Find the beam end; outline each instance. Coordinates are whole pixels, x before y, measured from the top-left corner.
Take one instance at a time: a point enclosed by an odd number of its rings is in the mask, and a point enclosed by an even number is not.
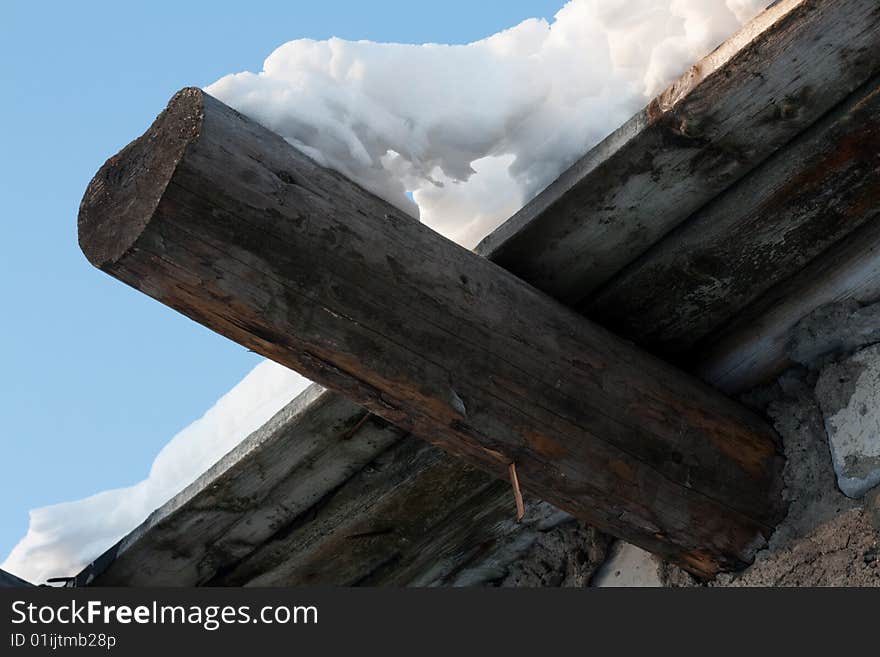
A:
[[[176,93],[167,106],[144,134],[105,162],[88,185],[80,205],[78,217],[78,236],[80,248],[91,264],[100,269],[115,262],[133,246],[151,220],[155,209],[188,145],[199,136],[204,116],[204,91],[189,86]]]

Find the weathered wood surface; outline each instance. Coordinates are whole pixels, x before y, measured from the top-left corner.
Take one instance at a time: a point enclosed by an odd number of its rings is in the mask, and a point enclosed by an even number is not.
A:
[[[504,479],[514,461],[523,488],[588,522],[663,556],[703,576],[748,562],[781,515],[779,471],[782,459],[772,431],[762,421],[705,386],[600,329],[498,267],[448,241],[333,172],[319,167],[277,136],[199,91],[181,91],[144,136],[108,161],[89,186],[80,209],[80,245],[93,264],[220,333],[342,393],[393,423]]]
[[[425,585],[451,578],[470,563],[480,551],[493,551],[506,539],[516,535],[524,550],[539,531],[533,523],[518,525],[513,520],[512,494],[507,484],[421,440],[409,438],[381,455],[339,489],[332,492],[316,507],[267,540],[246,557],[205,583],[212,585],[254,586],[331,584],[336,585]],[[569,517],[557,511],[561,518]]]
[[[310,510],[332,490],[341,485],[405,437],[401,431],[377,419],[361,423],[366,412],[357,405],[317,386],[311,386],[183,491],[166,503],[79,577],[79,584],[174,586],[192,586],[205,583],[252,552],[258,546]]]
[[[770,290],[726,325],[693,347],[694,372],[720,389],[733,393],[744,391],[765,382],[794,364],[789,356],[789,344],[793,329],[799,321],[821,306],[842,301],[852,300],[864,304],[880,301],[880,219],[876,215],[876,206],[880,201],[874,197],[875,215],[873,219],[816,258],[806,267]]]
[[[488,583],[505,572],[503,566],[527,549],[540,533],[569,518],[560,512],[550,513],[532,503],[533,514],[520,524],[513,522],[513,498],[508,485],[418,439],[409,437],[335,392],[313,385],[195,481],[77,576],[77,585],[107,586],[292,585],[429,584],[456,582],[468,571],[467,583]],[[479,567],[484,556],[494,555],[495,569]]]
[[[627,267],[579,308],[586,316],[600,318],[602,325],[656,354],[693,366],[692,348],[718,327],[725,326],[743,309],[776,284],[793,275],[841,238],[880,216],[880,80],[874,78],[778,152],[707,205]]]
[[[536,287],[569,304],[581,302],[662,237],[880,71],[880,4],[875,0],[782,0],[767,10],[698,64],[633,118],[585,156],[478,246],[478,251]]]
[[[408,539],[407,530],[379,531],[390,527],[411,527],[408,513],[426,513],[410,504],[391,502],[400,489],[388,488],[383,506],[357,509],[362,527],[353,533],[347,527],[345,513],[324,515],[320,494],[306,513],[309,519],[287,538],[286,547],[298,563],[289,570],[272,561],[275,577],[261,576],[260,556],[253,552],[263,539],[281,545],[280,537],[265,532],[249,536],[249,541],[228,552],[213,550],[211,560],[205,559],[206,547],[188,528],[194,523],[219,527],[219,534],[254,512],[261,515],[261,490],[275,488],[276,480],[265,476],[256,452],[236,450],[194,486],[213,486],[213,494],[228,498],[235,493],[218,492],[251,476],[257,484],[252,498],[239,496],[238,521],[226,511],[214,516],[211,501],[190,493],[193,487],[161,509],[82,575],[81,583],[103,568],[95,583],[196,585],[210,580],[216,583],[244,582],[247,569],[264,584],[297,584],[305,581],[347,584],[363,581],[400,584],[459,583],[484,582],[492,567],[481,566],[480,559],[497,565],[504,551],[509,561],[517,558],[537,532],[532,526],[511,523],[510,490],[499,481],[495,499],[472,508],[447,491],[432,501],[417,490],[414,495],[431,509],[441,504],[450,511],[448,519],[423,535],[417,551],[411,551],[412,542],[395,539],[396,534]],[[694,346],[691,360],[697,374],[725,390],[738,392],[766,380],[791,364],[786,355],[790,329],[803,317],[822,304],[853,298],[867,302],[880,298],[880,222],[873,221],[821,255],[806,268],[776,286],[741,312],[740,316]],[[334,544],[334,560],[346,563],[338,577],[333,569],[311,570],[309,553],[329,555],[327,544]],[[294,488],[292,500],[278,501],[281,523],[293,523],[303,504]],[[764,166],[759,166],[727,192],[739,189],[745,197],[751,185],[762,186]],[[342,424],[359,422],[364,411],[331,392],[323,392],[351,410],[348,420],[338,419]],[[245,468],[236,477],[224,478],[220,465],[231,460]],[[297,543],[297,536],[316,536],[306,528],[321,521],[325,537]],[[385,458],[409,453],[401,446],[415,439],[406,437],[388,449]],[[584,160],[598,161],[607,156],[608,143],[602,144]],[[487,522],[473,523],[471,517],[490,508],[495,515]],[[360,532],[362,541],[336,540],[336,531],[345,536]],[[359,479],[354,474],[338,486],[340,493]],[[765,162],[768,167],[781,158],[792,160],[783,152]],[[470,469],[458,461],[453,477]],[[667,303],[662,289],[657,289],[657,304]],[[429,486],[429,476],[420,483],[409,481],[410,487]],[[389,507],[404,511],[402,519],[388,513]],[[529,267],[530,252],[519,254]],[[386,563],[380,571],[372,571],[375,563]],[[322,491],[326,496],[338,493],[336,488]],[[332,426],[323,430],[336,440]],[[393,478],[396,467],[384,470]],[[373,472],[373,486],[381,485]],[[193,516],[209,516],[196,522]],[[351,440],[360,440],[356,431]]]

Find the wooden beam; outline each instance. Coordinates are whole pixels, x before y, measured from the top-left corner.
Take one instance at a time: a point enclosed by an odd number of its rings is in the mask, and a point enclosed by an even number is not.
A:
[[[602,317],[602,325],[656,354],[693,365],[693,347],[719,327],[726,327],[745,308],[777,284],[804,268],[808,263],[862,225],[880,217],[880,80],[874,78],[757,168],[704,207],[628,266],[579,308],[587,317]]]
[[[149,130],[103,166],[88,187],[79,212],[80,245],[92,264],[226,336],[344,394],[385,419],[504,479],[513,461],[523,488],[588,522],[665,557],[704,577],[748,563],[782,514],[780,469],[783,462],[775,434],[759,418],[707,387],[592,324],[495,265],[449,241],[334,172],[322,168],[274,134],[195,88],[179,92]]]
[[[552,296],[572,305],[583,301],[649,247],[841,101],[880,70],[880,4],[875,0],[780,0],[700,62],[580,160],[480,244],[477,251]]]
[[[795,363],[789,358],[789,342],[794,328],[799,321],[821,306],[849,300],[861,303],[874,303],[880,300],[880,222],[875,206],[873,219],[827,250],[808,265],[768,291],[743,311],[732,321],[694,347],[695,373],[721,390],[738,393],[770,380]]]

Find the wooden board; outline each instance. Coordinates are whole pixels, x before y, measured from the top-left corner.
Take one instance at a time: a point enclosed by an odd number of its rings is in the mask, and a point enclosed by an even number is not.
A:
[[[94,265],[230,338],[344,394],[402,428],[504,479],[512,462],[525,489],[580,518],[672,560],[704,577],[748,562],[782,514],[779,474],[782,460],[774,433],[756,416],[685,375],[598,328],[500,268],[446,240],[330,170],[322,169],[274,134],[196,89],[180,91],[146,134],[109,161],[90,184],[80,210],[80,244]]]
[[[513,522],[513,496],[509,485],[462,463],[425,442],[406,436],[340,395],[314,384],[196,480],[77,576],[78,586],[152,586],[257,585],[274,586],[438,583],[466,568],[480,555],[514,538],[519,550],[506,557],[509,562],[526,549],[540,532],[569,518],[565,514],[529,516],[523,524]]]
[[[789,342],[794,328],[799,321],[821,306],[851,300],[860,303],[870,303],[880,301],[880,219],[875,217],[841,242],[828,249],[804,268],[767,292],[726,325],[693,347],[693,360],[696,373],[719,388],[732,393],[744,391],[769,380],[794,364],[789,357]]]
[[[873,79],[756,169],[694,214],[691,218],[633,262],[580,306],[584,315],[600,318],[604,326],[671,360],[695,364],[690,349],[717,328],[731,322],[741,310],[855,230],[880,216],[880,80]]]
[[[773,5],[703,60],[576,164],[481,243],[476,250],[533,285],[568,304],[578,304],[679,224],[814,122],[880,70],[880,5],[874,0],[784,0]]]
[[[341,397],[314,384],[217,462],[210,470],[156,511],[108,553],[78,577],[81,584],[119,585],[192,586],[204,583],[245,556],[323,499],[328,493],[345,482],[405,437],[402,432],[380,421],[360,424],[366,411]]]

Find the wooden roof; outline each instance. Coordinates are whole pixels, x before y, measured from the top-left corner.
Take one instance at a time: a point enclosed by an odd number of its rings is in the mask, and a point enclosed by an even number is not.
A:
[[[733,394],[770,379],[791,364],[785,347],[793,325],[819,306],[844,299],[874,300],[880,297],[880,188],[880,7],[875,0],[785,0],[778,2],[691,69],[480,244],[476,251],[610,329]],[[541,532],[568,517],[531,500],[525,522],[515,525],[510,487],[399,431],[337,394],[314,385],[78,576],[79,584],[136,585],[451,584],[490,580]]]

